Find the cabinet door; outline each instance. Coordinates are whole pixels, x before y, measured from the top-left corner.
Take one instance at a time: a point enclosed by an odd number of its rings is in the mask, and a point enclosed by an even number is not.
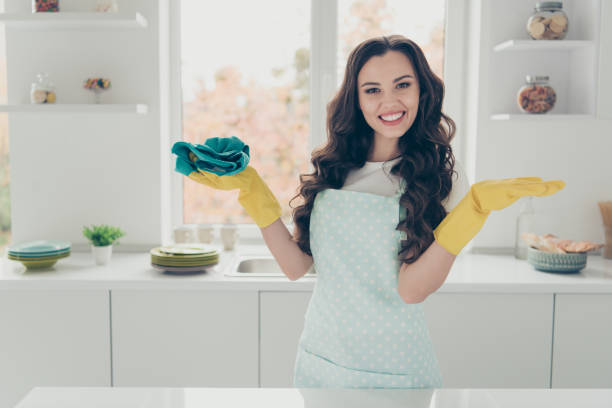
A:
[[[261,332],[260,363],[261,387],[293,387],[293,374],[298,342],[303,329],[305,314],[313,292],[260,292],[260,328]]]
[[[111,386],[110,358],[109,292],[105,290],[11,290],[0,290],[0,407],[13,407],[35,386]]]
[[[434,293],[424,301],[424,311],[442,374],[444,388],[549,388],[550,383],[553,303],[553,295],[541,294],[470,294]]]
[[[557,294],[555,301],[555,322],[553,352],[552,388],[612,388],[612,295],[606,294]]]
[[[113,290],[111,294],[112,314],[112,339],[113,377],[115,386],[209,387],[258,387],[258,291],[176,290]]]

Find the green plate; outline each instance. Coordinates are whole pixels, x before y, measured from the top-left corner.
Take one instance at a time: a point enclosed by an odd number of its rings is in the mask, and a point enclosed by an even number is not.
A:
[[[70,252],[65,252],[67,253],[63,253],[56,255],[51,256],[35,257],[26,257],[11,255],[7,255],[8,259],[18,261],[24,261],[29,262],[33,264],[37,262],[42,262],[54,260],[57,261],[57,260],[66,257],[70,256]]]
[[[161,260],[170,262],[181,263],[204,262],[209,261],[215,259],[219,259],[219,255],[215,255],[197,258],[174,258],[159,256],[151,255],[151,259]]]
[[[7,252],[20,255],[28,254],[35,255],[43,255],[51,253],[52,254],[58,251],[69,249],[71,247],[71,243],[67,241],[45,240],[38,240],[12,245],[7,248]]]
[[[54,265],[60,258],[55,258],[53,259],[39,260],[35,261],[29,260],[22,260],[18,261],[21,262],[26,268],[27,269],[39,269],[48,268]],[[69,254],[64,255],[66,256],[62,256],[62,258],[68,256]]]
[[[201,244],[199,245],[181,244],[179,245],[172,245],[155,248],[159,252],[160,252],[164,255],[185,257],[186,256],[195,256],[212,255],[218,253],[218,249],[210,245]]]
[[[212,258],[207,260],[189,261],[180,261],[164,259],[159,258],[155,257],[151,257],[151,262],[158,265],[167,266],[205,266],[214,264],[219,262],[219,257]]]
[[[57,261],[57,259],[53,259],[55,260],[42,261],[38,262],[26,261],[22,261],[22,263],[26,268],[27,269],[39,269],[48,268],[54,265]]]
[[[175,255],[164,252],[160,249],[164,247],[157,247],[150,250],[151,256],[155,256],[163,259],[182,260],[190,260],[209,259],[212,257],[219,256],[219,252],[215,250],[213,251],[208,251],[204,253],[200,254],[181,254]]]

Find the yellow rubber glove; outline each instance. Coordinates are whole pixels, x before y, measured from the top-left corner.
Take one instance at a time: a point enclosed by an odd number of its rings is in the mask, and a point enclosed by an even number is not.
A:
[[[244,170],[231,176],[219,176],[215,174],[201,170],[192,172],[188,177],[193,180],[216,189],[227,190],[240,189],[238,201],[260,228],[263,228],[271,224],[279,218],[282,213],[280,205],[278,201],[266,184],[261,178],[253,167],[247,166]],[[194,161],[195,156],[190,151],[189,155],[191,160]]]
[[[454,209],[446,216],[434,231],[435,240],[448,251],[457,255],[461,250],[481,229],[491,210],[499,210],[507,207],[523,196],[544,196],[551,195],[564,188],[565,182],[558,180],[544,182],[538,177],[523,177],[497,180],[486,180],[473,184],[470,190]]]

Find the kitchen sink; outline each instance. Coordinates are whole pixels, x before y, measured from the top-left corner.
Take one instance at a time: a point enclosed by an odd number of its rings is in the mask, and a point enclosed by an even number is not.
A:
[[[274,257],[268,255],[258,256],[251,255],[247,256],[237,256],[236,258],[225,273],[226,276],[253,277],[280,277],[288,279],[279,266]],[[315,277],[317,273],[307,273],[303,278],[311,277]]]

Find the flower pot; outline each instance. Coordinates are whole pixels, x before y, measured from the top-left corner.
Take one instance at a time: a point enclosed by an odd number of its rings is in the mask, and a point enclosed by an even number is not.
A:
[[[108,263],[111,257],[112,251],[112,245],[102,246],[96,246],[92,245],[91,248],[97,265],[104,265]]]

